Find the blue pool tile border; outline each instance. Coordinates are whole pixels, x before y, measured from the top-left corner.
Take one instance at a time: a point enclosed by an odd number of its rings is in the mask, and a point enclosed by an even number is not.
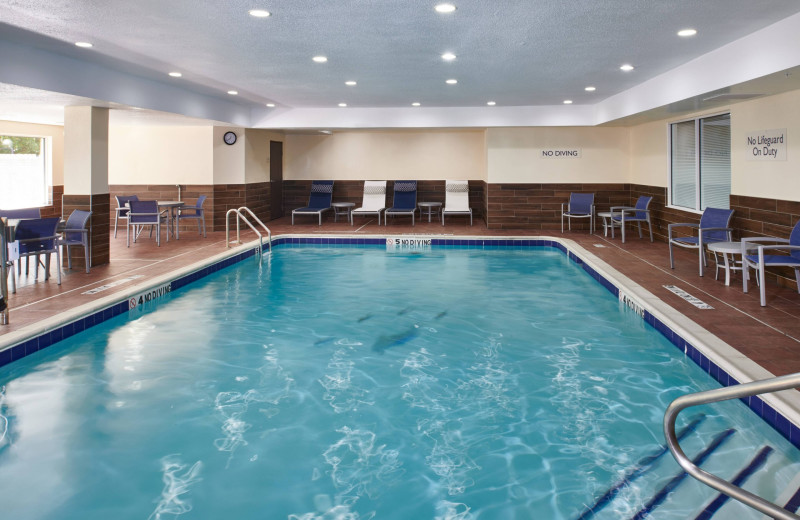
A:
[[[79,319],[0,351],[0,368],[105,321],[129,311],[129,303],[127,298]],[[477,239],[431,238],[431,247],[452,247],[511,248],[519,249],[535,247],[549,247],[563,252],[569,260],[579,266],[590,276],[617,298],[620,292],[618,287],[560,242],[546,239],[525,239],[489,238]],[[709,359],[699,350],[646,309],[641,318],[667,339],[678,349],[723,386],[737,385],[738,381]],[[739,399],[748,407],[800,450],[800,427],[794,424],[757,396]],[[359,246],[386,245],[386,238],[279,237],[272,241],[272,246],[344,245]],[[256,255],[258,247],[233,255],[196,271],[176,278],[170,283],[173,291]]]

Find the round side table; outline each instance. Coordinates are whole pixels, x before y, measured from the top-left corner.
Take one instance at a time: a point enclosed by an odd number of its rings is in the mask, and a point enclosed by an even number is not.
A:
[[[351,212],[355,205],[354,203],[350,202],[335,202],[331,204],[334,211],[334,221],[337,222],[338,220],[338,216],[346,216],[348,223],[352,223],[352,217]]]
[[[420,216],[428,215],[428,222],[431,222],[431,218],[434,213],[437,217],[440,215],[442,203],[440,202],[419,202],[418,205],[420,209]]]

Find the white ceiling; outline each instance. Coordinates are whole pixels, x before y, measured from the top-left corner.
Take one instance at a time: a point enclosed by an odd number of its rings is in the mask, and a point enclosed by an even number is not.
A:
[[[413,112],[412,101],[427,109],[486,109],[489,100],[501,107],[554,107],[575,109],[597,105],[800,12],[798,0],[496,0],[448,0],[458,7],[452,14],[438,14],[433,8],[437,1],[407,0],[233,0],[221,1],[175,0],[8,0],[0,13],[0,39],[7,43],[4,62],[29,49],[110,74],[117,71],[220,106],[248,109],[250,121],[268,121],[271,115],[311,109],[359,110],[396,109]],[[134,104],[122,93],[90,75],[96,85],[59,88],[59,81],[14,83],[26,64],[18,62],[14,81],[0,79],[0,119],[23,119],[26,112],[57,112],[56,106],[87,103],[115,108],[131,105],[171,112],[171,107],[157,101]],[[233,122],[233,118],[175,106],[175,112],[186,115],[205,114],[204,120]],[[273,16],[258,19],[247,14],[254,7],[269,10]],[[697,28],[697,36],[682,39],[675,34],[683,28]],[[91,41],[92,49],[75,48],[75,41]],[[619,71],[624,62],[636,66],[632,73]],[[458,57],[447,63],[440,56],[449,51]],[[312,56],[325,55],[328,63],[313,63]],[[182,78],[168,78],[169,71],[182,71]],[[278,105],[274,112],[265,108],[267,102]],[[232,88],[240,93],[235,98],[225,93]],[[565,99],[573,100],[573,107],[562,107]],[[353,87],[344,85],[347,79],[359,82]],[[455,86],[444,83],[451,78],[459,80]],[[327,115],[318,126],[330,126]],[[44,68],[31,58],[31,67]],[[148,118],[130,113],[132,120]],[[80,90],[92,95],[75,96]]]

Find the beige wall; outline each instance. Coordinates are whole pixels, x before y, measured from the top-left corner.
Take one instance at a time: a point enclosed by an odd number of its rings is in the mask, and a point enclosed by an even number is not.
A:
[[[666,187],[668,183],[668,125],[672,122],[729,111],[731,115],[731,156],[732,194],[756,197],[800,201],[800,120],[800,90],[742,102],[730,106],[689,115],[679,118],[659,121],[631,127],[631,182]],[[752,148],[745,143],[747,135],[758,131],[787,128],[787,161],[757,161],[747,160]]]
[[[52,172],[52,185],[63,185],[64,131],[63,126],[34,124],[30,123],[22,123],[0,120],[0,135],[12,135],[30,137],[48,137],[51,144]]]
[[[270,141],[284,141],[284,136],[280,133],[268,130],[252,129],[247,129],[245,133],[245,182],[249,184],[269,181],[270,177],[270,166],[271,162],[270,151]]]
[[[629,130],[624,128],[554,127],[533,127],[529,128],[495,128],[487,130],[488,183],[629,183]],[[577,158],[542,158],[542,150],[563,150],[580,148],[581,157]]]
[[[213,179],[212,184],[245,184],[245,154],[246,142],[244,129],[239,127],[213,127]],[[229,131],[234,132],[237,136],[237,141],[232,145],[226,144],[223,140],[223,135]]]
[[[203,126],[140,126],[112,125],[109,130],[109,184],[211,184],[213,180],[213,169],[211,141],[212,137],[212,128]]]
[[[749,101],[735,105],[731,112],[732,194],[796,201],[800,201],[800,90]],[[747,145],[746,135],[760,131],[786,128],[787,148],[787,161],[758,161],[748,160],[752,155],[752,147]]]
[[[284,158],[284,179],[291,180],[323,179],[340,180],[356,179],[373,180],[411,179],[421,180],[452,179],[486,180],[484,130],[427,130],[418,131],[337,131],[330,135],[287,135],[285,139]]]

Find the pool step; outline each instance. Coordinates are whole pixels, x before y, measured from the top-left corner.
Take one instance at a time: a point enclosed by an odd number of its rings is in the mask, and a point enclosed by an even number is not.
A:
[[[732,499],[720,498],[719,493],[690,477],[680,468],[669,453],[659,455],[660,450],[652,456],[645,457],[625,473],[625,478],[615,483],[590,506],[585,509],[575,520],[636,519],[658,520],[663,519],[748,519],[761,520],[763,515]],[[753,446],[752,436],[722,426],[722,418],[718,416],[707,420],[692,421],[685,431],[678,429],[682,448],[689,458],[706,470],[765,498],[784,505],[792,500],[800,505],[800,492],[793,496],[800,486],[800,478],[776,501],[776,482],[791,482],[800,470],[800,465],[770,445]]]

